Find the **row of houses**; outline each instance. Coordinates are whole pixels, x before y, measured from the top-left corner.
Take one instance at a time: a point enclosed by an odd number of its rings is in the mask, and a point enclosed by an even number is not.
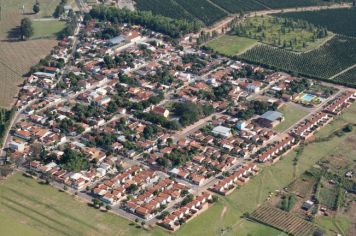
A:
[[[180,207],[172,212],[163,219],[158,224],[164,227],[169,230],[175,231],[180,228],[181,224],[188,221],[201,212],[205,210],[209,207],[209,202],[212,202],[213,198],[211,193],[206,192],[202,192],[201,194],[195,197],[192,201],[185,205]]]
[[[182,184],[167,178],[162,179],[151,187],[146,190],[141,194],[125,203],[124,208],[128,211],[142,218],[147,220],[152,219],[156,215],[163,211],[167,206],[169,204],[180,199],[182,195],[182,191],[189,189],[184,185]]]
[[[269,161],[273,161],[273,162],[277,161],[279,156],[296,144],[296,140],[295,137],[288,135],[286,135],[288,136],[279,141],[267,147],[264,151],[260,153],[257,157],[258,162],[263,163],[265,163]]]
[[[249,181],[250,176],[255,175],[258,173],[258,168],[256,164],[250,163],[246,163],[237,170],[231,173],[226,177],[222,178],[224,179],[218,181],[214,186],[210,188],[210,190],[222,195],[227,195],[231,193],[237,185],[241,185]]]
[[[324,108],[324,112],[334,115],[339,115],[342,111],[344,109],[351,105],[351,103],[349,103],[354,101],[356,96],[356,92],[350,91],[345,92],[345,93],[338,97],[330,104]]]
[[[297,125],[297,127],[295,128],[290,132],[292,136],[298,137],[305,140],[310,138],[316,130],[321,128],[321,127],[325,125],[333,119],[331,116],[324,112],[318,112],[312,116],[312,118],[306,120]]]

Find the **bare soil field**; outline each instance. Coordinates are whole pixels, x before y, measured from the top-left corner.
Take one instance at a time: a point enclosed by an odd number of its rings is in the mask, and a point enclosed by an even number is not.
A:
[[[34,65],[42,58],[46,56],[57,43],[56,39],[46,39],[22,41],[18,41],[18,27],[22,18],[27,17],[33,19],[41,17],[46,17],[50,16],[60,0],[43,0],[39,1],[41,5],[41,12],[37,15],[32,14],[32,6],[37,1],[33,0],[26,1],[16,0],[0,0],[1,6],[0,35],[0,107],[10,108],[18,94],[19,88],[23,81],[23,75],[29,71],[30,67]]]

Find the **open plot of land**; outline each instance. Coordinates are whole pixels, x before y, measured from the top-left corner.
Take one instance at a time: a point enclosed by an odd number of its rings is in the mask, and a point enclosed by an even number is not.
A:
[[[46,56],[55,45],[57,45],[56,40],[48,39],[42,39],[38,40],[32,40],[20,42],[1,42],[0,49],[0,68],[1,72],[0,77],[0,106],[9,108],[17,94],[19,90],[19,85],[23,82],[22,75],[28,72],[31,66],[37,63],[42,58]]]
[[[46,185],[42,185],[31,179],[23,177],[21,174],[16,174],[0,184],[0,235],[24,235],[20,232],[26,232],[26,235],[124,235],[160,235],[164,232],[154,231],[149,233],[130,225],[128,221],[112,214],[99,211],[89,207],[85,204],[79,202],[72,197],[65,193],[60,192],[54,188]]]
[[[0,36],[0,68],[1,72],[0,77],[0,106],[9,108],[17,95],[19,88],[18,86],[22,83],[22,75],[29,71],[31,66],[35,64],[50,52],[51,48],[57,44],[55,40],[40,40],[18,41],[18,29],[21,19],[25,16],[32,18],[51,16],[55,8],[58,4],[60,0],[53,0],[49,1],[41,0],[39,1],[41,8],[40,13],[36,16],[32,14],[32,6],[37,1],[33,0],[29,1],[13,0],[3,0],[1,7]],[[24,6],[24,11],[25,15],[22,15],[22,6]]]
[[[322,216],[321,216],[316,219],[316,224],[317,224],[325,230],[327,236],[332,236],[337,234],[338,233],[343,233],[343,235],[347,235],[348,230],[352,224],[351,220],[347,217],[342,215],[338,215],[330,217]]]
[[[288,186],[291,192],[303,198],[305,198],[310,194],[312,190],[314,185],[317,183],[317,179],[314,177],[310,175],[305,174],[303,175]]]
[[[60,32],[65,26],[65,22],[61,21],[53,20],[49,20],[51,21],[33,21],[32,26],[33,24],[34,31],[34,35],[33,33],[32,39],[43,38],[51,38],[56,37],[56,34]]]
[[[241,53],[245,51],[255,45],[257,42],[256,40],[252,39],[229,35],[224,35],[220,37],[215,39],[208,42],[207,46],[215,51],[224,55],[231,56],[233,56]]]
[[[320,203],[325,206],[326,206],[331,209],[334,209],[336,205],[336,203],[338,192],[336,187],[324,182],[323,181],[320,191]]]
[[[280,109],[279,108],[279,112],[283,113],[285,119],[282,123],[275,127],[275,130],[280,132],[283,131],[284,131],[300,120],[302,118],[308,114],[309,113],[302,108],[297,105],[289,103],[288,103],[285,105]]]

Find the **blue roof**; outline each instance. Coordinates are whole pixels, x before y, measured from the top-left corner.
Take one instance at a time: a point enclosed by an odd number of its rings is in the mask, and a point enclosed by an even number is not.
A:
[[[267,112],[263,114],[260,118],[269,120],[269,121],[273,122],[283,117],[283,114],[281,112],[273,111],[267,111]]]

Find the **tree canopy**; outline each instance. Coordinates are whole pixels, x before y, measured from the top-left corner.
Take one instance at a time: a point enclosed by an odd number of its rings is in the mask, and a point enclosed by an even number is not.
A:
[[[27,18],[22,19],[21,22],[20,29],[21,37],[24,41],[25,40],[29,38],[33,35],[33,28],[32,23],[30,19],[26,17]]]
[[[197,32],[202,26],[201,22],[195,21],[190,22],[186,20],[174,19],[158,15],[153,15],[152,12],[140,11],[130,11],[126,9],[121,9],[112,7],[102,6],[95,6],[90,12],[90,16],[97,19],[102,20],[107,20],[113,23],[118,23],[123,22],[141,25],[155,31],[166,34],[174,38],[176,38],[188,33],[193,32]]]

